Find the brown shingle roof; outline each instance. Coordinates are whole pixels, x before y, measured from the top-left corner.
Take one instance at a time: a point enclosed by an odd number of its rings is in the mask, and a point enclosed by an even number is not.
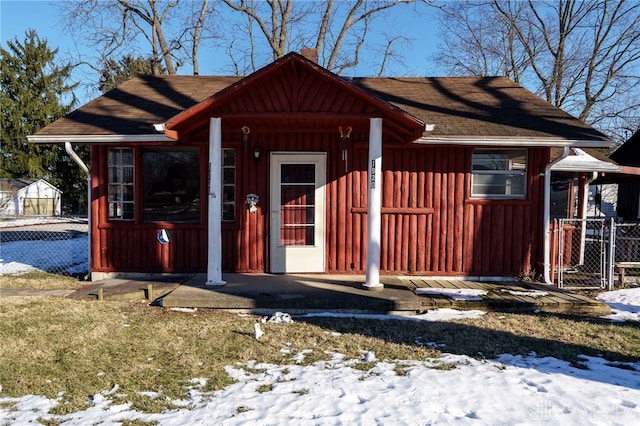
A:
[[[352,82],[430,124],[435,124],[434,130],[427,136],[505,137],[555,138],[573,140],[608,140],[606,136],[596,130],[505,77],[442,77],[438,78],[354,78]]]
[[[485,138],[550,138],[572,140],[607,140],[606,136],[504,77],[445,77],[441,78],[355,78],[346,80],[375,96],[398,107],[426,123],[435,125],[434,130],[425,136],[452,137],[459,136]],[[37,132],[36,136],[107,135],[138,135],[155,133],[153,124],[163,123],[175,115],[240,80],[238,77],[170,76],[144,76],[131,79],[115,89],[92,101]]]
[[[174,76],[143,76],[135,77],[81,107],[37,132],[37,136],[88,135],[138,135],[156,133],[152,125],[163,123],[176,114],[200,102],[212,94],[221,90],[238,81],[238,77]]]

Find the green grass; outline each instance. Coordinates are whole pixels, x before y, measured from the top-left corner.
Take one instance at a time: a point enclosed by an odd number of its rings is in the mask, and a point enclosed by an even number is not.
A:
[[[341,318],[310,318],[290,324],[263,324],[264,335],[258,342],[252,335],[255,317],[203,310],[192,313],[177,312],[157,307],[150,307],[143,302],[104,302],[46,298],[0,298],[0,357],[2,364],[0,371],[1,396],[44,395],[52,399],[63,393],[55,414],[69,413],[87,407],[89,396],[118,387],[110,398],[119,403],[128,402],[142,412],[159,412],[173,407],[171,401],[185,398],[194,378],[207,378],[203,391],[219,390],[232,383],[223,367],[254,360],[261,363],[292,364],[292,355],[311,349],[305,356],[303,365],[330,358],[334,352],[343,353],[347,359],[362,360],[362,351],[372,351],[378,360],[430,360],[434,368],[446,370],[457,367],[439,360],[440,351],[467,355],[478,358],[492,358],[501,353],[528,354],[533,351],[540,356],[554,356],[579,365],[581,354],[604,357],[611,361],[637,361],[640,357],[640,326],[636,323],[618,323],[546,314],[510,314],[488,313],[481,319],[450,322],[381,321]],[[435,342],[446,345],[438,350],[415,342]],[[376,364],[361,362],[353,366],[366,371]],[[397,375],[404,375],[406,365],[398,362],[396,368]],[[156,392],[161,396],[154,398],[139,392]],[[259,391],[268,393],[272,387],[265,385]]]
[[[24,273],[5,275],[0,275],[0,288],[17,288],[43,290],[58,290],[77,289],[90,283],[71,277],[58,275],[36,270]]]

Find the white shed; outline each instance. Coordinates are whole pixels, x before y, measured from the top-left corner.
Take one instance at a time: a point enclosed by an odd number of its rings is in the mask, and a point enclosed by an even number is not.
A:
[[[14,216],[46,216],[61,215],[61,207],[62,191],[57,188],[46,181],[42,179],[14,178],[4,178],[0,180],[0,214]]]

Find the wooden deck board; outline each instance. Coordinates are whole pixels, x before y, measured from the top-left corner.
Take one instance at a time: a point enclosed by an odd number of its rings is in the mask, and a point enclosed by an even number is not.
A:
[[[455,289],[459,289],[470,288],[466,286],[465,286],[463,282],[462,281],[448,280],[439,280],[436,282],[444,288]]]
[[[471,281],[461,281],[459,282],[465,286],[460,288],[466,288],[484,290],[490,290],[492,286],[491,284],[477,282]]]
[[[429,280],[424,282],[426,287],[429,288],[448,288],[444,285],[443,285],[441,280]]]
[[[596,300],[580,294],[567,292],[563,292],[562,295],[575,303],[581,303],[594,304],[601,303]]]
[[[537,298],[533,297],[521,296],[512,294],[507,292],[502,292],[499,288],[498,290],[491,293],[496,296],[495,297],[505,301],[511,304],[517,305],[522,304],[527,304],[537,306],[543,303]]]
[[[531,285],[515,282],[497,283],[460,280],[434,279],[421,278],[410,281],[418,288],[449,289],[470,289],[487,291],[481,301],[465,300],[458,300],[442,295],[421,295],[423,306],[436,308],[443,307],[450,307],[460,309],[479,309],[488,308],[493,310],[508,309],[539,309],[544,311],[570,313],[583,313],[604,314],[608,307],[601,302],[583,295],[570,292],[566,292],[540,285]],[[536,296],[524,294],[526,292],[542,291],[548,294]],[[517,294],[508,291],[511,290]]]

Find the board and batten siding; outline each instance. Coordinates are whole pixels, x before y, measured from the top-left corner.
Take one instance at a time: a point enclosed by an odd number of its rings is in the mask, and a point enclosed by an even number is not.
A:
[[[523,200],[495,200],[475,199],[470,197],[471,147],[387,147],[383,154],[383,187],[381,267],[384,273],[439,275],[507,275],[516,276],[533,273],[541,259],[541,248],[537,242],[541,236],[543,181],[541,175],[548,160],[548,149],[529,149],[527,197]],[[354,187],[347,200],[351,200],[353,215],[337,220],[345,222],[345,241],[338,237],[328,252],[329,262],[339,272],[348,271],[350,259],[354,263],[358,272],[364,268],[364,257],[360,250],[366,243],[366,171],[359,171],[346,178],[345,188]]]
[[[483,200],[470,198],[471,147],[384,144],[383,160],[381,273],[390,274],[446,275],[519,275],[533,272],[543,256],[537,242],[541,237],[543,179],[540,175],[549,159],[549,150],[544,148],[528,149],[528,176],[527,197],[523,200]],[[222,224],[223,270],[227,272],[269,272],[269,151],[305,152],[327,152],[326,221],[326,273],[364,273],[366,265],[367,179],[367,133],[354,133],[349,142],[347,172],[342,157],[342,146],[336,133],[326,130],[313,133],[268,131],[252,133],[249,149],[245,151],[237,135],[223,130],[223,147],[236,149],[237,221]],[[206,205],[202,207],[200,223],[144,223],[140,221],[107,221],[107,146],[93,146],[92,151],[93,176],[92,181],[92,272],[206,272],[207,254]],[[260,196],[256,213],[249,212],[244,199],[249,192]],[[156,233],[163,228],[171,231],[171,243],[162,245],[157,242]],[[207,146],[201,142],[202,177],[207,177]],[[252,147],[260,145],[261,158],[256,162],[252,156]],[[136,216],[141,217],[141,202],[137,197]],[[206,200],[206,182],[201,192]]]

